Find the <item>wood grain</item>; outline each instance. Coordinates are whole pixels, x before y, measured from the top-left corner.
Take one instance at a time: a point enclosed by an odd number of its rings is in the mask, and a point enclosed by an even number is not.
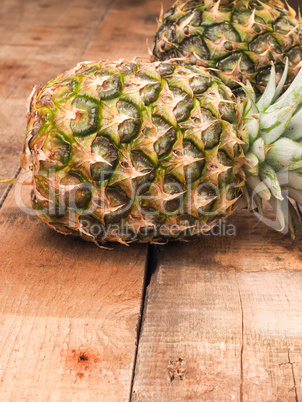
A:
[[[170,0],[165,0],[161,1],[155,0],[146,0],[142,1],[136,0],[130,1],[116,0],[109,11],[108,17],[99,28],[93,40],[89,44],[85,53],[86,60],[94,59],[97,53],[101,59],[112,59],[127,58],[131,59],[138,56],[143,57],[148,61],[150,57],[148,51],[148,47],[152,48],[154,37],[157,27],[157,20],[160,14],[161,4],[163,5],[163,9],[166,10],[174,3]]]
[[[302,294],[302,261],[301,234],[294,243],[289,237],[282,235],[263,225],[251,214],[241,212],[226,224],[225,233],[234,225],[236,236],[217,236],[218,230],[210,237],[206,236],[195,242],[183,244],[177,243],[159,247],[157,268],[148,287],[138,353],[132,397],[133,401],[190,400],[221,401],[295,401],[301,398],[302,364],[302,316],[301,312]]]
[[[1,178],[13,177],[19,166],[19,157],[26,128],[27,99],[35,85],[46,82],[67,69],[72,68],[78,61],[82,60],[85,50],[112,3],[112,0],[104,0],[96,2],[92,0],[85,1],[75,0],[69,1],[65,0],[25,2],[18,0],[1,1],[0,15],[0,164]],[[1,196],[8,190],[8,185],[0,184],[0,204]]]
[[[129,397],[135,354],[144,278],[145,258],[145,247],[137,245],[131,247],[115,246],[113,251],[99,249],[94,245],[72,237],[60,235],[49,228],[35,216],[28,216],[17,208],[14,201],[14,192],[11,192],[2,209],[0,227],[0,247],[1,251],[0,270],[0,376],[1,401],[66,400],[81,401],[127,401]],[[22,197],[28,200],[30,191],[27,189]]]
[[[252,215],[243,215],[236,219],[237,236],[230,238],[214,236],[189,244],[173,244],[159,248],[158,265],[148,288],[134,380],[132,399],[138,401],[181,401],[185,400],[244,401],[302,401],[301,268],[301,237],[295,242],[256,223]],[[146,246],[133,245],[128,248],[116,246],[114,252],[100,250],[91,244],[55,233],[36,218],[26,215],[17,208],[11,191],[0,212],[1,281],[0,286],[0,381],[1,401],[49,400],[54,401],[125,401],[129,398],[134,367],[146,262]],[[136,1],[124,0],[75,0],[33,1],[8,0],[1,2],[0,13],[0,166],[2,178],[16,174],[26,120],[26,99],[34,85],[46,81],[82,60],[130,58],[138,55],[148,57],[146,37],[151,47],[161,2],[154,0]],[[0,196],[7,193],[7,186],[0,185]],[[173,2],[165,0],[162,8],[167,9]],[[298,6],[298,0],[289,3]]]
[[[65,237],[56,233],[34,216],[27,215],[16,206],[14,199],[16,186],[10,192],[1,209],[0,220],[1,279],[0,288],[0,381],[1,401],[30,401],[34,400],[69,401],[125,401],[129,399],[136,352],[137,334],[140,318],[147,250],[146,246],[116,247],[114,251],[100,250],[94,245],[75,238]],[[102,24],[107,24],[109,32],[113,17],[121,18],[123,10],[113,15],[107,13],[114,2],[108,0],[100,1],[56,0],[50,4],[41,0],[37,2],[22,2],[14,0],[1,4],[0,19],[0,102],[1,106],[0,133],[0,165],[2,177],[13,175],[17,170],[23,135],[26,124],[26,99],[34,85],[46,81],[84,59],[85,50]],[[29,190],[25,189],[25,198],[29,198]],[[133,41],[134,46],[140,40],[137,36]],[[95,53],[92,59],[99,59],[100,55]],[[137,3],[137,7],[141,9],[145,6]]]

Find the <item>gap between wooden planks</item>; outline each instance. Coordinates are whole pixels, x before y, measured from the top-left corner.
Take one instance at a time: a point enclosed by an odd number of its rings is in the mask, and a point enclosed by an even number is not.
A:
[[[177,243],[158,248],[157,267],[147,291],[133,387],[132,401],[182,401],[186,400],[203,401],[296,401],[302,399],[302,257],[301,234],[295,242],[263,225],[251,214],[241,212],[227,223],[236,227],[236,237],[205,236],[198,241],[182,244]]]
[[[4,136],[1,140],[4,145],[10,147],[1,158],[2,162],[2,173],[12,164],[10,168],[13,173],[18,165],[18,157],[21,141],[21,135],[17,134],[23,131],[26,108],[24,101],[34,84],[44,81],[66,69],[71,67],[78,61],[83,59],[116,58],[133,56],[145,53],[145,44],[141,41],[137,41],[137,34],[151,37],[155,26],[152,17],[158,14],[158,1],[139,2],[116,1],[105,19],[99,23],[106,14],[110,2],[101,3],[107,8],[103,10],[103,15],[99,14],[99,8],[88,7],[86,1],[86,6],[81,8],[80,2],[53,2],[45,13],[33,4],[21,5],[21,1],[5,2],[9,12],[1,21],[6,25],[2,25],[1,54],[3,62],[1,86],[2,91],[2,124],[1,131]],[[57,340],[66,333],[69,324],[66,320],[62,323],[61,318],[52,317],[53,321],[48,321],[49,317],[29,317],[26,323],[17,319],[13,308],[13,317],[6,316],[11,324],[12,335],[16,337],[16,342],[22,345],[21,349],[10,350],[8,366],[13,371],[7,370],[2,383],[12,378],[12,384],[16,384],[19,379],[18,372],[25,381],[18,383],[31,388],[30,392],[45,395],[49,392],[49,385],[55,380],[56,386],[53,396],[63,398],[75,392],[74,398],[83,398],[98,399],[101,391],[94,384],[100,373],[95,367],[99,364],[99,356],[94,356],[92,351],[86,352],[90,348],[71,349],[71,356],[61,353],[69,364],[60,368],[53,376],[49,376],[46,368],[54,366],[44,364],[49,362],[43,353],[48,348],[58,348],[52,345],[53,335],[57,331],[58,335]],[[18,280],[8,301],[8,305],[14,306],[15,302],[19,303],[19,310],[24,315],[28,305],[32,303],[31,295],[35,295],[35,290],[28,288],[29,295],[22,289],[28,285],[18,286]],[[34,271],[27,270],[29,253],[24,254],[27,260],[17,252],[15,248],[10,248],[12,255],[7,257],[7,261],[12,264],[14,253],[19,256],[18,265],[20,276],[24,275],[27,281],[31,279],[27,275],[31,275],[35,278]],[[284,364],[287,373],[290,365],[292,370],[299,371],[299,349],[289,350],[288,361],[282,357],[281,368]],[[185,371],[183,361],[174,360],[169,363],[168,374],[172,384],[177,380],[177,371],[181,372]],[[12,226],[14,232],[20,231],[19,224],[27,230],[31,231],[31,219],[25,226],[21,219],[14,221],[14,212],[10,209],[11,214],[3,224],[15,222],[17,226]],[[37,260],[33,244],[42,240],[40,230],[38,225],[36,236],[31,238],[32,265],[35,265]],[[61,236],[54,234],[45,239],[49,242],[49,246],[53,251],[58,246],[63,245],[60,239],[53,243],[52,237]],[[25,237],[20,238],[11,233],[11,247],[14,241],[19,240],[15,246],[22,244],[24,248],[28,247]],[[84,331],[78,333],[76,325],[70,324],[70,333],[72,338],[77,340]],[[121,383],[117,381],[111,391],[110,401],[124,396],[115,393]],[[83,282],[83,289],[89,289],[90,282],[85,282],[82,271],[75,277]],[[27,334],[28,328],[32,331],[31,335],[41,334],[35,339],[22,339],[22,334]],[[82,254],[82,243],[76,245],[68,252]],[[129,390],[130,368],[128,367],[125,389]],[[60,22],[55,26],[47,26],[52,17]],[[96,278],[99,268],[93,267],[90,278]],[[55,263],[60,265],[65,256],[70,261],[61,248],[60,260]],[[52,299],[46,291],[44,303],[51,303]],[[49,258],[48,266],[55,271],[54,260]],[[42,361],[31,367],[30,363],[35,362],[37,356],[42,357]],[[245,257],[241,254],[237,263],[247,263]],[[9,31],[9,27],[15,27],[18,20],[19,29],[12,32]],[[82,25],[78,27],[73,23],[81,17]],[[48,279],[40,273],[38,277],[40,282]],[[26,303],[19,294],[20,288],[27,299]],[[8,199],[4,208],[10,208],[11,199]],[[171,2],[164,1],[164,9],[167,9]],[[68,245],[74,245],[73,241],[64,238]],[[27,348],[27,341],[29,346],[35,341],[33,350]],[[72,365],[75,361],[79,364],[76,371]],[[63,283],[68,282],[69,278],[65,271],[65,279]],[[66,299],[58,299],[59,305],[64,303]],[[66,316],[72,307],[67,304]],[[88,370],[89,375],[85,375],[80,369]],[[296,383],[295,393],[299,391],[299,383]],[[34,305],[38,306],[41,299],[41,295]],[[113,263],[104,257],[108,266]],[[185,255],[187,255],[186,247],[181,247]],[[88,335],[88,339],[95,339],[95,335]],[[40,388],[40,384],[46,384],[45,390]],[[243,310],[239,311],[237,306],[236,318]],[[75,316],[75,323],[80,322],[79,317]],[[135,386],[137,386],[140,377],[136,377]],[[49,332],[45,329],[45,336],[42,328],[53,329]],[[13,397],[17,396],[17,391],[13,389]],[[91,41],[92,34],[95,33],[95,40]],[[61,381],[57,382],[56,374],[58,374]],[[258,252],[261,247],[260,241],[257,246]],[[75,373],[77,376],[74,386],[73,382]],[[122,253],[123,258],[128,258],[127,254]],[[106,387],[102,396],[106,398]],[[102,337],[100,344],[106,344]],[[242,381],[241,392],[245,389]],[[78,379],[83,379],[82,383],[77,383]],[[9,159],[3,160],[6,156],[10,154]],[[22,122],[20,112],[23,108]],[[35,45],[41,39],[41,45]],[[134,348],[130,354],[134,357]],[[58,356],[54,352],[53,360]],[[88,31],[83,32],[84,25]],[[281,387],[280,395],[282,395],[283,385]],[[290,398],[293,394],[293,389],[291,389]],[[239,369],[243,372],[244,365]],[[32,7],[32,10],[23,7]],[[6,16],[12,17],[10,21]],[[89,250],[94,250],[85,245]],[[11,272],[16,272],[14,267]],[[118,357],[113,361],[118,362]],[[36,25],[40,21],[40,27]],[[32,36],[28,37],[28,31]],[[51,297],[55,297],[55,291]],[[137,255],[134,260],[138,261]],[[7,307],[6,314],[10,308]],[[29,312],[33,311],[28,307]],[[36,353],[39,348],[39,355]],[[68,8],[64,8],[68,3]],[[291,263],[286,263],[288,267]],[[58,282],[61,277],[57,277]],[[88,327],[92,329],[92,324]],[[55,286],[50,289],[54,290]]]
[[[144,276],[147,253],[146,246],[135,245],[130,248],[116,246],[114,252],[104,251],[78,239],[66,238],[52,231],[36,218],[27,216],[14,206],[14,189],[11,189],[0,213],[1,258],[0,311],[0,380],[1,400],[54,400],[125,401],[129,399],[136,352],[137,331],[144,288]],[[0,164],[2,177],[13,176],[19,167],[19,156],[26,124],[26,99],[34,85],[44,82],[81,61],[105,59],[116,59],[141,55],[148,57],[146,38],[152,39],[161,5],[156,1],[135,2],[125,0],[94,2],[57,0],[47,5],[41,1],[33,3],[14,0],[4,4],[0,11],[0,44],[1,66],[0,72],[1,136]],[[2,191],[7,193],[7,186],[1,186]]]

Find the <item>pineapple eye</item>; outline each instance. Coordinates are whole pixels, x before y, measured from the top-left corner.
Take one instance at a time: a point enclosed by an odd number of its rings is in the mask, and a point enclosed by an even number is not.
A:
[[[235,49],[232,43],[227,41],[227,42],[224,43],[224,47],[227,51],[231,52],[235,50]]]
[[[112,75],[107,78],[102,84],[97,86],[97,91],[101,100],[103,100],[113,98],[119,96],[122,86],[119,75]],[[101,77],[105,74],[104,73],[100,74],[96,74],[96,75]]]
[[[90,169],[91,175],[94,181],[98,182],[102,182],[109,179],[113,172],[118,158],[117,151],[114,145],[104,136],[101,135],[96,137],[92,144],[91,148],[92,152],[103,157],[108,163],[104,162],[98,162],[91,164]]]
[[[94,71],[98,70],[98,66],[97,65],[91,66],[88,64],[84,64],[86,63],[82,64],[81,64],[79,68],[76,71],[78,75],[87,75],[94,72]]]
[[[194,55],[197,55],[199,59],[209,60],[209,56],[208,51],[201,38],[196,36],[195,36],[184,40],[181,45],[180,45],[178,50],[182,55],[191,57],[191,61],[190,59],[191,64],[196,64],[196,56]]]
[[[30,133],[31,135],[31,137],[29,141],[29,148],[32,150],[36,142],[38,141],[39,137],[40,127],[42,126],[43,122],[44,121],[40,118],[38,119],[36,119],[34,123],[33,128]],[[35,114],[37,113],[36,111]],[[37,115],[36,117],[38,117]]]
[[[119,113],[124,116],[124,121],[118,125],[118,131],[120,136],[121,142],[128,142],[134,137],[138,134],[140,127],[141,122],[140,119],[140,114],[136,107],[128,102],[122,101],[118,101],[116,106]]]
[[[202,183],[198,185],[197,190],[198,198],[201,198],[204,202],[203,201],[204,206],[198,208],[198,212],[199,216],[215,214],[215,210],[211,212],[210,212],[216,199],[220,197],[220,193],[219,189],[214,186],[213,184],[207,183]]]
[[[254,32],[259,33],[261,32],[261,27],[260,29],[259,25],[255,24],[254,23],[252,27],[254,31]]]
[[[185,178],[187,183],[191,183],[198,179],[202,174],[202,170],[205,163],[204,160],[204,154],[190,141],[183,141],[184,155],[188,157],[188,162],[190,162],[190,158],[192,158],[192,162],[184,166],[184,168]],[[195,161],[193,160],[196,159]]]
[[[61,181],[61,185],[65,185],[66,188],[62,187],[62,192],[65,196],[65,206],[69,209],[82,209],[86,207],[90,203],[92,196],[91,191],[91,187],[90,183],[84,182],[80,175],[74,172],[71,172],[65,176]]]
[[[236,32],[232,27],[231,25],[227,24],[217,24],[210,27],[205,30],[205,37],[212,41],[212,42],[216,42],[216,43],[220,41],[222,37],[224,37],[228,40],[234,42],[239,42],[240,40],[239,36]]]
[[[231,72],[235,70],[238,65],[239,62],[240,64],[240,68],[236,78],[240,81],[242,81],[243,77],[241,72],[247,72],[251,73],[254,72],[254,65],[252,61],[244,54],[236,53],[234,53],[219,62],[216,67],[220,70],[226,72]],[[235,87],[238,84],[234,81],[230,81],[227,85],[231,88]],[[219,77],[219,72],[217,74]]]
[[[236,120],[236,113],[235,108],[233,103],[227,102],[222,100],[219,104],[219,112],[221,116],[221,118],[229,122],[230,123],[234,123]],[[226,99],[226,95],[224,91],[221,89],[219,89],[219,93],[222,97],[222,99]]]
[[[174,106],[173,112],[177,122],[180,122],[188,118],[193,107],[193,101],[191,97],[187,94],[177,89],[174,89],[170,91],[175,95],[175,98],[179,96],[179,101],[175,107]]]
[[[135,179],[136,193],[139,194],[145,193],[150,187],[150,186],[154,179],[154,167],[146,156],[141,152],[136,151],[131,153],[131,157],[133,165],[137,171],[139,171],[144,175]]]
[[[155,142],[154,147],[156,154],[157,152],[158,157],[160,157],[167,153],[172,147],[176,139],[176,132],[175,130],[172,126],[166,133],[166,134],[162,136],[159,140]]]
[[[148,105],[153,102],[158,98],[160,92],[161,86],[161,84],[160,83],[156,81],[146,85],[145,87],[140,89],[140,95],[145,105]]]
[[[175,214],[176,211],[180,209],[184,200],[184,192],[183,194],[184,189],[181,183],[175,178],[172,176],[168,175],[164,177],[163,189],[166,194],[172,195],[176,195],[177,196],[176,197],[164,202],[163,205],[166,214],[172,213]],[[180,195],[178,197],[177,194],[178,194]]]
[[[71,148],[69,143],[64,140],[62,136],[58,134],[55,130],[51,130],[48,135],[44,143],[42,148],[43,152],[49,155],[47,159],[40,162],[41,170],[46,169],[46,170],[53,169],[59,169],[63,167],[68,163],[70,156],[70,150]]]
[[[209,87],[211,83],[211,81],[210,77],[207,77],[200,74],[196,75],[194,75],[194,76],[190,81],[190,86],[193,91],[194,94],[201,94],[205,92]]]
[[[287,56],[289,60],[289,65],[292,67],[296,67],[302,59],[302,52],[300,46],[297,46],[293,48],[287,53]],[[302,32],[301,34],[301,43],[302,41]]]
[[[210,111],[204,108],[201,109],[203,118],[203,122],[213,122],[208,128],[202,131],[202,137],[203,145],[205,149],[211,149],[219,143],[222,130],[221,124],[220,123]]]
[[[97,131],[98,118],[98,114],[99,110],[98,105],[93,101],[83,97],[78,97],[72,102],[72,106],[77,109],[76,116],[73,120],[71,118],[70,127],[75,135],[84,136],[91,134]]]
[[[124,191],[119,188],[115,187],[111,187],[107,186],[105,192],[109,203],[108,210],[112,209],[112,211],[105,215],[105,225],[116,223],[118,222],[129,213],[129,209],[131,208],[131,202],[127,196]],[[102,203],[101,199],[100,201],[101,205]]]
[[[252,41],[249,45],[249,50],[256,53],[261,54],[265,53],[267,51],[272,51],[281,54],[282,52],[276,40],[273,36],[269,34],[264,34],[266,35],[258,35],[255,40]]]
[[[281,33],[285,34],[285,35],[292,31],[295,27],[296,26],[291,25],[288,19],[286,18],[280,18],[276,23],[274,27],[275,27],[275,31]],[[298,27],[297,30],[299,29]]]
[[[137,64],[128,62],[123,62],[117,66],[117,68],[121,73],[125,74],[129,74],[133,73],[136,69],[137,68]]]
[[[175,68],[176,67],[169,63],[160,63],[157,67],[156,65],[156,70],[161,76],[162,77],[167,76],[173,74]]]
[[[65,101],[70,97],[76,93],[78,86],[79,85],[77,80],[76,79],[72,79],[70,80],[66,80],[56,87],[53,94],[52,98],[55,104],[56,103],[60,103]]]
[[[231,182],[233,178],[234,174],[233,169],[230,168],[233,166],[233,163],[231,159],[229,159],[223,151],[219,151],[218,154],[217,158],[220,164],[224,165],[222,166],[231,167],[225,171],[219,174],[219,180],[218,178],[219,186],[222,187],[226,186],[226,184]]]

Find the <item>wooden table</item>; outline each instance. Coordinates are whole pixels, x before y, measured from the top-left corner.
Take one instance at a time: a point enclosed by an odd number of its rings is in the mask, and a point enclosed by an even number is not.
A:
[[[301,236],[294,242],[260,223],[252,214],[241,212],[227,224],[235,224],[237,235],[205,237],[196,242],[149,247],[145,245],[116,246],[114,251],[101,250],[91,244],[55,233],[34,216],[24,214],[16,204],[15,188],[1,184],[0,237],[1,252],[0,263],[0,401],[128,401],[201,401],[302,401],[302,249]],[[3,0],[0,9],[0,144],[1,177],[10,177],[18,174],[19,156],[26,123],[26,99],[35,84],[43,82],[74,66],[78,61],[143,56],[148,56],[146,38],[151,46],[161,2],[156,0],[71,0],[37,1]],[[164,10],[171,4],[171,0],[163,0]],[[22,198],[29,198],[30,190],[26,189]],[[298,0],[289,2],[297,6]]]

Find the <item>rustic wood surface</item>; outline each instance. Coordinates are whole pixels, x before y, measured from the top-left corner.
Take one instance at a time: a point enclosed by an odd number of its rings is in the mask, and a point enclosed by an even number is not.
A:
[[[66,238],[53,232],[35,217],[26,216],[14,203],[14,188],[8,195],[9,186],[1,185],[2,205],[0,216],[1,259],[0,310],[0,381],[1,401],[39,400],[129,401],[136,351],[136,346],[144,284],[144,277],[147,253],[147,246],[116,247],[114,252],[99,249],[78,239]],[[11,177],[18,172],[19,158],[26,126],[27,98],[35,84],[43,83],[80,61],[107,58],[118,59],[136,55],[136,50],[142,55],[148,57],[146,38],[152,39],[161,5],[153,1],[141,2],[104,0],[100,1],[57,0],[50,3],[45,1],[25,2],[18,0],[1,1],[0,14],[0,101],[1,105],[0,126],[0,159],[1,177]],[[142,20],[145,10],[149,20]],[[123,31],[116,32],[118,25]]]
[[[241,212],[219,230],[233,235],[235,227],[236,236],[207,236],[189,244],[171,244],[158,248],[156,270],[147,291],[133,390],[133,401],[162,400],[182,401],[186,400],[237,401],[296,401],[302,398],[301,376],[302,358],[302,235],[294,241],[257,222],[257,217]]]
[[[11,191],[1,211],[0,242],[1,251],[0,272],[0,381],[1,401],[113,401],[127,401],[129,397],[136,350],[137,330],[139,323],[144,277],[145,260],[146,256],[145,247],[137,245],[133,247],[116,246],[114,251],[101,250],[92,244],[66,236],[62,236],[51,230],[39,219],[25,214],[16,207],[14,193]],[[29,188],[21,199],[29,199]]]
[[[241,213],[228,224],[235,224],[236,236],[211,236],[192,243],[152,247],[148,258],[146,245],[116,246],[114,251],[100,250],[91,244],[54,233],[34,216],[26,215],[15,203],[15,188],[0,184],[0,272],[0,381],[1,401],[128,401],[181,401],[186,400],[241,401],[302,401],[302,255],[301,236],[294,242],[258,223],[253,215]],[[26,99],[35,84],[42,83],[83,60],[131,58],[138,55],[148,57],[146,38],[150,46],[162,2],[155,0],[85,0],[36,1],[4,0],[0,2],[0,145],[0,161],[1,177],[11,177],[18,173],[19,157],[26,124]],[[144,300],[145,275],[152,277]],[[29,205],[30,188],[25,188],[24,197]],[[167,9],[173,1],[163,0],[163,8]],[[291,0],[290,5],[298,7],[298,0]],[[143,321],[140,329],[140,316],[143,305]],[[146,273],[146,264],[152,272]]]

